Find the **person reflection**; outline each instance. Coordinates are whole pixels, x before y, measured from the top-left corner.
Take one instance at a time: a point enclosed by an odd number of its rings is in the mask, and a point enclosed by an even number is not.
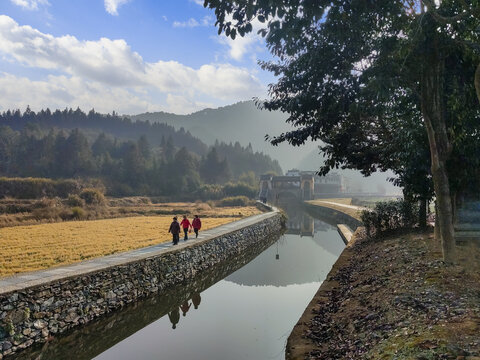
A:
[[[184,301],[183,303],[180,307],[181,311],[182,309],[183,316],[186,316],[186,314],[191,306],[191,302],[190,304],[188,300]]]
[[[194,306],[194,309],[198,309],[198,307],[201,301],[201,297],[199,292],[198,294],[197,292],[192,295],[191,299]]]
[[[172,325],[172,329],[175,329],[180,319],[180,312],[178,307],[175,307],[173,310],[168,313],[168,316]]]

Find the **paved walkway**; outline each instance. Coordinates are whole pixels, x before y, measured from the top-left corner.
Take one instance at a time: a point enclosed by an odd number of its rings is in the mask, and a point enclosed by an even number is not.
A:
[[[159,255],[172,249],[181,249],[200,242],[205,242],[215,238],[243,228],[273,216],[278,212],[275,208],[273,212],[264,213],[252,216],[208,230],[200,232],[198,239],[191,238],[187,241],[181,240],[179,244],[175,246],[171,243],[164,243],[152,246],[98,258],[70,265],[63,266],[27,273],[22,273],[0,279],[0,295],[8,292],[15,291],[69,277],[83,275],[91,272],[103,270],[112,266],[119,265]]]
[[[339,203],[328,201],[319,200],[318,203],[322,203],[329,204],[341,207],[343,207],[355,210],[361,211],[366,210],[370,210],[369,208],[360,206],[351,205]]]

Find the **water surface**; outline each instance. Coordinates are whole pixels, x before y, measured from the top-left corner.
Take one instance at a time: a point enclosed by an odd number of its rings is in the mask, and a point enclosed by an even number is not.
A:
[[[61,336],[44,347],[24,354],[25,358],[38,357],[42,359],[94,359],[103,360],[134,359],[203,360],[228,359],[239,360],[284,359],[285,343],[292,329],[343,249],[344,245],[334,226],[313,218],[297,208],[290,214],[287,232],[260,254],[247,254],[241,258],[217,268],[188,284],[169,291],[164,294],[144,300],[90,324],[65,336]]]

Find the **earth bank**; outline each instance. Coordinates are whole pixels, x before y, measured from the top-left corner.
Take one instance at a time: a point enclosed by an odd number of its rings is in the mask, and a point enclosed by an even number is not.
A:
[[[442,260],[440,243],[434,239],[432,232],[422,232],[394,235],[378,240],[368,239],[360,228],[355,234],[353,241],[344,251],[290,335],[286,351],[286,359],[480,359],[480,249],[474,245],[458,246],[458,265],[446,266]]]

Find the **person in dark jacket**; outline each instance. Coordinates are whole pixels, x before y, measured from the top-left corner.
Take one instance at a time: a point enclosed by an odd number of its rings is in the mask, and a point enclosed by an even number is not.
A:
[[[169,233],[171,233],[173,237],[173,245],[177,245],[179,241],[180,225],[177,220],[177,217],[174,217],[169,229]]]
[[[179,224],[182,226],[184,233],[184,241],[188,240],[188,234],[189,228],[190,230],[192,226],[189,220],[188,220],[186,215],[184,215],[183,218],[182,222]]]
[[[191,299],[194,306],[194,309],[198,309],[198,307],[201,301],[201,298],[200,293],[197,292],[192,295]]]
[[[168,316],[172,325],[172,329],[175,329],[180,319],[180,312],[178,306],[168,313]]]
[[[198,215],[195,215],[195,216],[192,222],[192,226],[194,231],[196,235],[196,238],[198,238],[198,234],[200,229],[201,229],[201,221]]]

